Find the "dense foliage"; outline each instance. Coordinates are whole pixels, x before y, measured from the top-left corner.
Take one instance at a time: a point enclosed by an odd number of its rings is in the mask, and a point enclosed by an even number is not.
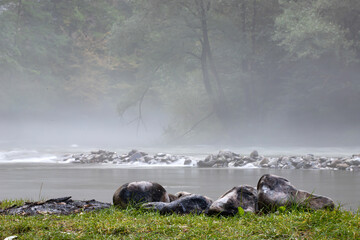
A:
[[[0,112],[4,114],[14,114],[18,112],[45,113],[62,108],[71,110],[74,106],[92,110],[110,108],[121,116],[128,114],[137,117],[138,123],[146,125],[146,114],[152,113],[167,120],[163,133],[170,138],[178,140],[196,137],[202,140],[220,132],[224,139],[230,140],[239,135],[245,136],[249,142],[252,136],[269,134],[295,128],[305,135],[336,128],[339,133],[349,136],[359,134],[360,103],[360,2],[355,0],[158,0],[76,0],[41,0],[37,1],[17,0],[5,0],[0,2]],[[349,134],[355,128],[357,132]]]

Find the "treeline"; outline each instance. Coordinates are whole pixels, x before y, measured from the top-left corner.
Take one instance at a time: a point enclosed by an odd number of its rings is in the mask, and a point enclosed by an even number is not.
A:
[[[44,113],[64,107],[70,109],[75,106],[90,110],[109,108],[119,112],[119,116],[131,115],[139,125],[146,125],[147,115],[153,113],[160,117],[169,119],[163,133],[176,140],[192,138],[204,139],[218,134],[230,141],[239,136],[249,139],[277,132],[281,139],[281,129],[286,129],[285,141],[289,133],[303,132],[304,136],[334,130],[345,135],[358,134],[360,114],[360,2],[356,0],[235,0],[79,0],[75,1],[67,0],[3,0],[0,6],[0,110],[4,115],[16,112],[32,112]]]

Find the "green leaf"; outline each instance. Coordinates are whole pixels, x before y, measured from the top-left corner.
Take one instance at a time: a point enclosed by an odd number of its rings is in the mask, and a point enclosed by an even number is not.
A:
[[[245,213],[244,209],[242,207],[238,207],[238,214],[241,216],[243,216]]]
[[[286,209],[286,207],[284,206],[279,207],[278,209],[280,213],[284,213]]]

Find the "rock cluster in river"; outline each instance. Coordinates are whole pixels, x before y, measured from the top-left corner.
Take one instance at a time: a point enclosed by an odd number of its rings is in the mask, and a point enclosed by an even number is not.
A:
[[[221,151],[217,154],[208,155],[204,160],[194,160],[188,156],[174,155],[163,153],[159,153],[152,155],[136,150],[132,150],[125,154],[118,154],[114,152],[102,150],[94,151],[93,152],[76,154],[65,156],[64,161],[67,161],[75,163],[101,163],[124,164],[136,164],[153,165],[158,164],[167,165],[175,163],[182,165],[205,167],[210,167],[214,168],[219,167],[236,167],[251,168],[256,167],[263,168],[286,169],[328,169],[354,171],[360,171],[360,154],[349,157],[329,157],[317,156],[310,154],[303,156],[291,156],[269,157],[262,156],[255,150],[248,156],[241,155],[230,151]]]
[[[255,149],[249,156],[242,156],[239,154],[229,151],[221,151],[217,154],[212,154],[208,156],[204,160],[197,163],[198,167],[249,167],[271,168],[278,169],[332,169],[336,170],[359,171],[360,169],[360,155],[354,155],[351,157],[320,157],[309,154],[305,156],[292,156],[270,157],[266,157],[259,155]]]
[[[160,164],[171,164],[175,162],[182,161],[184,165],[192,165],[193,163],[189,157],[185,156],[174,155],[162,153],[158,153],[154,155],[151,155],[147,153],[136,150],[132,150],[128,153],[119,155],[115,152],[108,151],[102,150],[94,151],[88,153],[84,153],[76,154],[65,156],[64,161],[70,161],[74,163],[102,163],[125,164],[143,164],[147,165]]]

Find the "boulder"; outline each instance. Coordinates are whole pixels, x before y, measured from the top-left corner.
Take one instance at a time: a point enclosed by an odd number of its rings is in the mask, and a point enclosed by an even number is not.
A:
[[[347,170],[345,169],[349,167],[350,166],[346,163],[340,163],[336,165],[336,169],[337,168],[341,170]]]
[[[139,152],[134,152],[133,154],[129,155],[129,160],[127,161],[133,162],[138,160],[142,157],[144,156]]]
[[[265,174],[260,179],[257,186],[258,196],[258,202],[260,210],[268,211],[281,206],[293,206],[302,207],[315,210],[327,208],[334,209],[334,202],[330,198],[322,196],[314,195],[302,190],[298,190],[286,179],[275,175]]]
[[[260,162],[259,164],[262,166],[268,166],[268,165],[270,161],[268,158],[263,158]]]
[[[125,208],[129,205],[136,205],[141,203],[150,202],[171,202],[168,194],[166,191],[160,184],[151,182],[143,181],[136,182],[126,183],[116,190],[113,196],[113,204],[120,207]]]
[[[154,210],[158,211],[162,214],[169,214],[173,213],[182,214],[187,214],[191,213],[198,214],[202,213],[208,210],[212,202],[213,201],[208,198],[200,195],[191,194],[186,196],[181,197],[174,201],[169,203],[161,202],[152,202],[143,204],[142,207],[145,209]]]
[[[246,212],[256,212],[258,207],[258,203],[257,190],[253,187],[245,185],[239,186],[233,188],[224,194],[217,200],[213,202],[208,211],[208,214],[212,215],[217,214],[228,216],[229,215],[234,215],[238,213],[238,207],[240,207]]]
[[[191,165],[192,164],[192,160],[188,159],[187,158],[184,162],[184,165]]]
[[[197,166],[200,167],[212,167],[218,162],[213,160],[211,161],[207,161],[209,162],[203,161],[198,161]]]
[[[336,159],[332,160],[330,164],[328,166],[332,168],[336,168],[337,165],[342,163],[343,161],[340,159]]]
[[[256,159],[260,156],[259,155],[257,150],[254,150],[252,153],[251,151],[250,158],[255,159]]]
[[[355,159],[350,159],[349,163],[352,165],[359,166],[360,164],[360,158],[353,158]]]

